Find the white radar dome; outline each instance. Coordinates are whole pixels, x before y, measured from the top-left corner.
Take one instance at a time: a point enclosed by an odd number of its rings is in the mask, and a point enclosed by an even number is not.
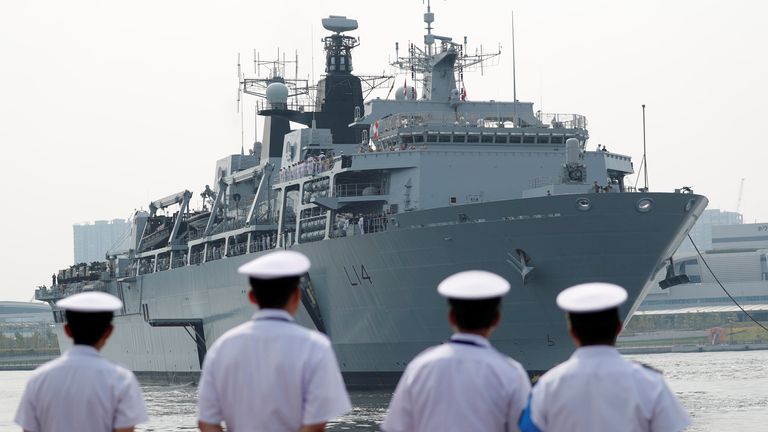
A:
[[[284,84],[279,82],[275,82],[268,85],[266,89],[266,96],[267,100],[272,106],[279,105],[286,105],[289,93],[288,87]]]
[[[405,87],[401,86],[396,89],[395,98],[397,101],[408,100],[413,100],[417,99],[417,93],[415,87],[409,86]]]

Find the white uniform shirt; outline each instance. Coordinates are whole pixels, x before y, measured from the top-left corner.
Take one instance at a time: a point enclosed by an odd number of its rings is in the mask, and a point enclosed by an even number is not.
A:
[[[572,432],[615,431],[638,432],[653,431],[674,432],[684,430],[690,423],[690,418],[677,399],[666,385],[660,373],[638,364],[624,359],[614,347],[603,345],[582,347],[576,350],[570,359],[543,375],[533,388],[530,402],[521,424],[525,425],[527,419],[533,419],[533,425],[521,427],[525,431],[567,431]]]
[[[216,341],[206,355],[199,387],[199,420],[211,424],[225,423],[228,430],[237,432],[248,431],[298,431],[302,426],[327,422],[351,410],[351,406],[330,341],[320,333],[308,330],[293,322],[293,318],[285,310],[265,309],[255,313],[253,319],[227,332]]]
[[[39,367],[32,375],[27,384],[15,417],[15,422],[25,430],[32,432],[106,432],[118,428],[126,428],[148,421],[147,415],[141,390],[133,373],[104,359],[95,348],[84,345],[74,345],[62,356]]]
[[[528,398],[530,387],[528,375],[519,363],[495,350],[486,339],[478,335],[459,333],[453,336],[450,342],[426,350],[411,361],[400,380],[389,407],[382,429],[387,432],[416,431],[466,432],[471,431],[516,431],[518,420]]]

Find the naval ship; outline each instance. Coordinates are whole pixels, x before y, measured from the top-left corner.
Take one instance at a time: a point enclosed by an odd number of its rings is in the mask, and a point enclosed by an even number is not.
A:
[[[241,79],[241,91],[265,97],[257,113],[264,117],[263,139],[250,153],[230,155],[216,162],[213,187],[200,188],[206,204],[196,210],[189,206],[193,193],[188,189],[157,200],[133,216],[129,249],[102,262],[76,265],[60,272],[56,286],[37,289],[36,298],[54,305],[61,297],[88,290],[108,291],[122,299],[125,307],[115,315],[115,331],[103,351],[106,357],[127,365],[140,376],[176,380],[196,378],[208,348],[225,331],[249,319],[254,310],[247,300],[247,280],[236,272],[239,265],[276,249],[298,250],[310,258],[313,266],[300,285],[303,296],[297,322],[329,335],[348,386],[393,385],[414,355],[449,338],[446,303],[435,291],[440,280],[461,270],[480,269],[503,275],[513,286],[503,302],[503,319],[491,338],[496,348],[520,361],[531,374],[541,373],[567,358],[574,348],[562,313],[555,305],[556,294],[574,284],[596,280],[626,286],[630,298],[620,311],[627,318],[708,203],[703,195],[635,190],[625,178],[634,172],[631,157],[611,152],[587,150],[587,120],[583,115],[536,113],[531,102],[471,101],[466,96],[464,72],[488,58],[489,54],[468,55],[466,44],[433,33],[434,15],[428,5],[423,45],[412,44],[391,64],[413,80],[382,98],[364,99],[363,80],[352,72],[352,52],[360,40],[348,34],[357,28],[357,21],[336,15],[324,19],[325,76],[317,83],[314,107],[296,103],[296,88],[277,66],[267,80]],[[63,312],[53,307],[62,345],[68,341],[61,331]]]

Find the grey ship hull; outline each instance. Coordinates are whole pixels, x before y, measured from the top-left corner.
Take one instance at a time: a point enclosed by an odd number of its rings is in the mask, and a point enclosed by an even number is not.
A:
[[[626,318],[633,311],[664,259],[672,254],[708,203],[704,197],[687,194],[584,194],[593,203],[589,212],[576,209],[577,194],[475,204],[398,214],[398,226],[387,231],[295,245],[295,249],[307,254],[314,263],[310,274],[323,324],[334,345],[343,374],[349,385],[392,385],[412,357],[429,346],[445,341],[451,332],[447,324],[445,301],[437,295],[435,286],[443,277],[465,269],[485,269],[505,276],[513,285],[504,301],[502,322],[491,338],[495,347],[520,361],[532,374],[546,370],[567,358],[574,348],[567,333],[563,315],[553,300],[561,290],[573,284],[590,281],[607,281],[627,287],[630,300],[621,311]],[[116,331],[104,350],[106,356],[131,368],[140,375],[154,375],[168,379],[193,377],[200,371],[196,345],[186,329],[151,327],[145,319],[202,318],[208,348],[227,329],[247,320],[254,311],[246,296],[246,282],[235,269],[258,254],[248,254],[146,275],[124,282],[121,292],[126,304],[126,314],[115,318]],[[508,261],[518,248],[526,251],[534,268],[525,284],[519,272]],[[636,210],[637,201],[645,196],[654,199],[653,210],[645,214]],[[298,314],[300,324],[315,327],[305,309]]]

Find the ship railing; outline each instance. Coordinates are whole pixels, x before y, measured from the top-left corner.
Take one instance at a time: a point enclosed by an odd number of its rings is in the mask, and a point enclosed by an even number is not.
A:
[[[190,259],[190,265],[194,265],[202,263],[203,257],[204,257],[204,253],[202,251],[200,252],[191,253],[189,257]]]
[[[148,274],[153,272],[154,268],[152,260],[142,260],[139,264],[138,270],[138,274],[143,275]]]
[[[387,229],[388,221],[388,217],[384,215],[380,215],[382,216],[370,217],[364,220],[364,233],[372,233],[385,231]]]
[[[65,290],[61,288],[52,288],[40,287],[35,290],[35,298],[38,300],[53,300],[61,298],[65,296]]]
[[[403,129],[422,127],[434,127],[444,129],[452,129],[457,127],[478,128],[523,128],[527,127],[581,129],[587,129],[587,120],[585,116],[579,114],[537,113],[540,124],[527,124],[515,111],[498,111],[494,110],[486,112],[458,113],[454,112],[424,112],[395,114],[378,120],[378,130],[374,130],[374,136],[377,131],[380,136],[394,134]]]
[[[277,234],[265,234],[259,236],[253,235],[250,243],[249,248],[250,252],[258,252],[275,248],[276,246]]]
[[[211,231],[208,235],[210,236],[218,234],[225,232],[243,228],[246,226],[246,222],[242,215],[243,211],[246,207],[240,208],[240,213],[237,219],[228,219],[228,220],[219,222]],[[188,236],[188,240],[192,241],[197,240],[204,237],[205,232],[201,230],[197,232]]]
[[[84,284],[80,283],[64,287],[52,288],[48,288],[40,287],[35,290],[35,298],[39,300],[55,300],[86,291],[103,291],[106,286],[103,282],[98,282],[93,284]]]
[[[186,265],[186,254],[181,254],[183,255],[179,257],[175,257],[172,261],[171,268],[177,268],[182,267]]]
[[[222,222],[218,225],[211,231],[211,235],[242,228],[246,227],[246,221],[241,218],[229,220]]]
[[[377,182],[375,183],[361,183],[339,184],[335,185],[335,196],[338,197],[367,196],[372,196],[385,194],[385,186],[384,182]]]
[[[283,182],[290,181],[305,177],[319,174],[331,170],[335,165],[337,159],[341,156],[318,159],[309,159],[305,161],[301,161],[280,169],[279,172],[279,182]]]
[[[598,184],[598,188],[596,191],[594,183],[581,183],[584,188],[584,193],[608,193],[631,192],[644,192],[643,188],[637,189],[634,187],[626,185],[622,188],[618,182],[614,182],[609,184]],[[578,183],[564,182],[561,177],[551,176],[540,176],[528,180],[528,187],[532,189],[565,184],[569,185],[580,184]]]
[[[543,124],[548,125],[552,128],[583,129],[587,129],[587,120],[585,116],[578,114],[548,113],[543,113],[539,111],[535,115]]]
[[[296,111],[301,112],[310,112],[314,110],[314,105],[307,101],[297,100],[290,100],[285,103],[278,106],[272,106],[268,101],[259,99],[256,102],[256,110],[259,111],[275,109],[284,109]]]
[[[215,246],[210,246],[207,251],[206,260],[207,261],[212,261],[221,259],[223,256],[223,247]]]
[[[159,258],[157,264],[157,271],[164,271],[169,269],[170,267],[170,258]]]
[[[247,253],[248,248],[248,244],[244,242],[242,243],[238,243],[229,245],[228,249],[227,256],[238,256]]]
[[[367,234],[384,231],[386,230],[389,222],[388,216],[381,214],[369,215],[357,216],[350,218],[338,218],[331,234],[334,238]]]

